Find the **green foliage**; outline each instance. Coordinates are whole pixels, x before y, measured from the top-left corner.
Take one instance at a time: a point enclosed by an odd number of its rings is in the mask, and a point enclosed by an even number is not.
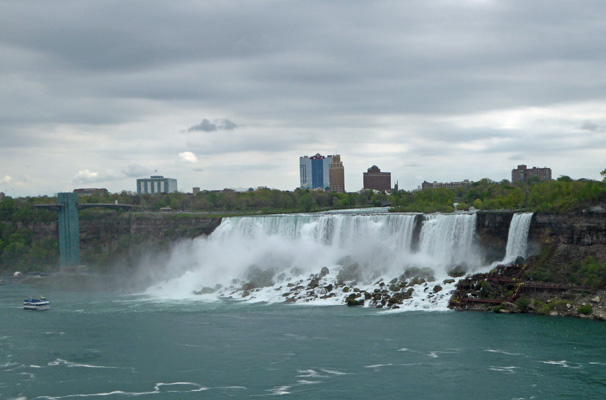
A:
[[[309,193],[307,193],[299,198],[298,202],[299,206],[303,211],[307,212],[311,211],[314,205],[314,201],[312,197]]]
[[[590,256],[586,258],[578,269],[574,274],[575,279],[584,285],[589,286],[594,290],[606,287],[606,263],[600,263],[595,260],[595,258]]]
[[[593,311],[593,310],[592,306],[587,304],[587,305],[580,306],[577,310],[580,314],[588,315],[592,313]]]
[[[497,313],[499,313],[504,307],[501,305],[497,305],[499,306],[495,306],[492,308],[492,312]]]
[[[524,313],[528,312],[531,301],[528,297],[524,296],[522,296],[517,299],[515,303],[518,308],[520,312]]]

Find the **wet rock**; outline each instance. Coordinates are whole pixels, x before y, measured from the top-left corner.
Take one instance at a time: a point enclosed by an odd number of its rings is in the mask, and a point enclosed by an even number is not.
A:
[[[417,276],[410,280],[410,281],[408,284],[408,286],[420,285],[426,283],[426,280],[423,278]]]
[[[443,290],[443,289],[440,285],[435,285],[437,286],[434,286],[433,290],[436,294],[437,293]]]
[[[443,284],[450,284],[455,282],[455,280],[453,279],[445,279],[443,282]]]
[[[334,285],[330,284],[326,286],[325,287],[325,288],[327,292],[331,292],[333,290],[333,286]]]
[[[430,268],[426,268],[428,267],[422,268],[412,267],[408,268],[400,278],[402,280],[413,278],[413,277],[424,278],[425,280],[434,281],[434,271]]]
[[[448,271],[448,275],[455,278],[465,276],[467,272],[467,268],[465,266],[459,265],[460,266],[455,266],[455,267]]]
[[[320,277],[319,276],[315,276],[309,283],[308,286],[308,288],[314,289],[319,286]]]
[[[211,294],[217,291],[218,289],[207,287],[203,287],[202,289],[198,291],[194,291],[194,294],[197,295]]]
[[[258,265],[254,265],[249,268],[246,276],[250,284],[255,288],[268,287],[274,285],[273,279],[276,272],[271,268],[263,270]]]
[[[350,306],[360,306],[364,305],[364,300],[358,300],[354,298],[348,298],[347,301],[347,305]]]
[[[330,273],[328,268],[326,267],[322,267],[320,274],[320,277],[324,277]]]
[[[345,265],[339,272],[337,276],[337,280],[341,285],[345,282],[361,280],[363,270],[360,265],[356,263],[348,264],[341,262],[341,265]],[[343,261],[346,262],[348,261]]]
[[[395,292],[401,290],[401,286],[400,282],[396,281],[396,283],[392,283],[389,287],[389,290],[393,292]]]

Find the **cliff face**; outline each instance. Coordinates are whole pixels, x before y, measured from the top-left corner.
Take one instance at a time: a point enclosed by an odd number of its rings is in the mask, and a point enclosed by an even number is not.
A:
[[[529,236],[529,242],[534,254],[538,254],[541,250],[551,249],[553,254],[546,262],[548,266],[559,266],[576,262],[591,256],[602,262],[606,261],[606,213],[547,214],[537,213],[533,219]]]
[[[103,213],[102,216],[86,217],[80,219],[80,235],[81,245],[85,245],[92,241],[100,238],[124,235],[141,236],[148,238],[150,242],[160,241],[167,238],[191,238],[212,233],[221,222],[221,218],[211,217],[199,214],[128,213]]]
[[[503,259],[505,255],[509,228],[510,223],[513,217],[513,212],[478,212],[476,222],[476,236],[481,249],[483,250],[485,263],[489,264]]]
[[[606,213],[581,213],[561,214],[535,213],[532,218],[528,240],[529,247],[528,251],[529,255],[537,255],[549,247],[555,247],[557,252],[562,253],[559,262],[573,262],[578,259],[579,255],[592,255],[606,261]],[[484,253],[486,262],[489,263],[503,259],[507,242],[509,227],[513,216],[513,212],[477,212],[477,240]]]
[[[80,213],[80,235],[81,257],[82,263],[90,267],[97,267],[102,269],[113,268],[129,268],[134,266],[140,261],[143,254],[150,255],[159,254],[169,248],[171,244],[179,240],[188,239],[211,234],[221,222],[221,218],[201,214],[171,213],[132,213],[97,212],[93,213]],[[46,223],[38,222],[24,227],[32,231],[33,242],[40,241],[46,238],[58,238],[58,223],[54,221]],[[55,265],[56,260],[47,260],[48,265]]]

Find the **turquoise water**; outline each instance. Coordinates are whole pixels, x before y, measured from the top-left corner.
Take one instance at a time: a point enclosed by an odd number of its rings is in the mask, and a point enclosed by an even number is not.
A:
[[[210,399],[279,396],[296,399],[597,399],[606,398],[606,323],[592,321],[524,315],[442,312],[388,313],[373,309],[349,308],[345,306],[315,307],[282,304],[254,305],[237,303],[155,302],[140,298],[101,294],[46,292],[52,304],[51,311],[23,311],[21,303],[33,290],[25,285],[0,285],[0,399]]]

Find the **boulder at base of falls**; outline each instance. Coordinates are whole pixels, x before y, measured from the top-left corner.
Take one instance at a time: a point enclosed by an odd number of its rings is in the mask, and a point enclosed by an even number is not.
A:
[[[358,263],[354,263],[349,265],[344,266],[339,272],[337,276],[337,280],[340,286],[345,282],[356,281],[360,280],[362,273],[362,268]]]
[[[426,279],[424,280],[428,281],[434,281],[434,271],[430,268],[425,267],[423,268],[411,267],[406,269],[404,273],[400,278],[400,280],[404,280],[409,279],[414,277]]]
[[[360,300],[353,298],[348,298],[347,301],[347,305],[350,306],[363,306],[364,304],[364,300],[360,299]]]
[[[202,289],[198,291],[194,291],[194,294],[197,295],[211,294],[215,292],[217,289],[212,288],[208,287],[203,287]]]
[[[452,277],[456,278],[465,276],[467,273],[467,268],[461,265],[458,265],[448,271],[448,275],[451,277]]]
[[[275,275],[275,271],[271,268],[263,270],[258,265],[253,265],[248,269],[247,276],[248,282],[243,285],[243,289],[248,290],[253,288],[268,287],[274,285],[273,278]]]

